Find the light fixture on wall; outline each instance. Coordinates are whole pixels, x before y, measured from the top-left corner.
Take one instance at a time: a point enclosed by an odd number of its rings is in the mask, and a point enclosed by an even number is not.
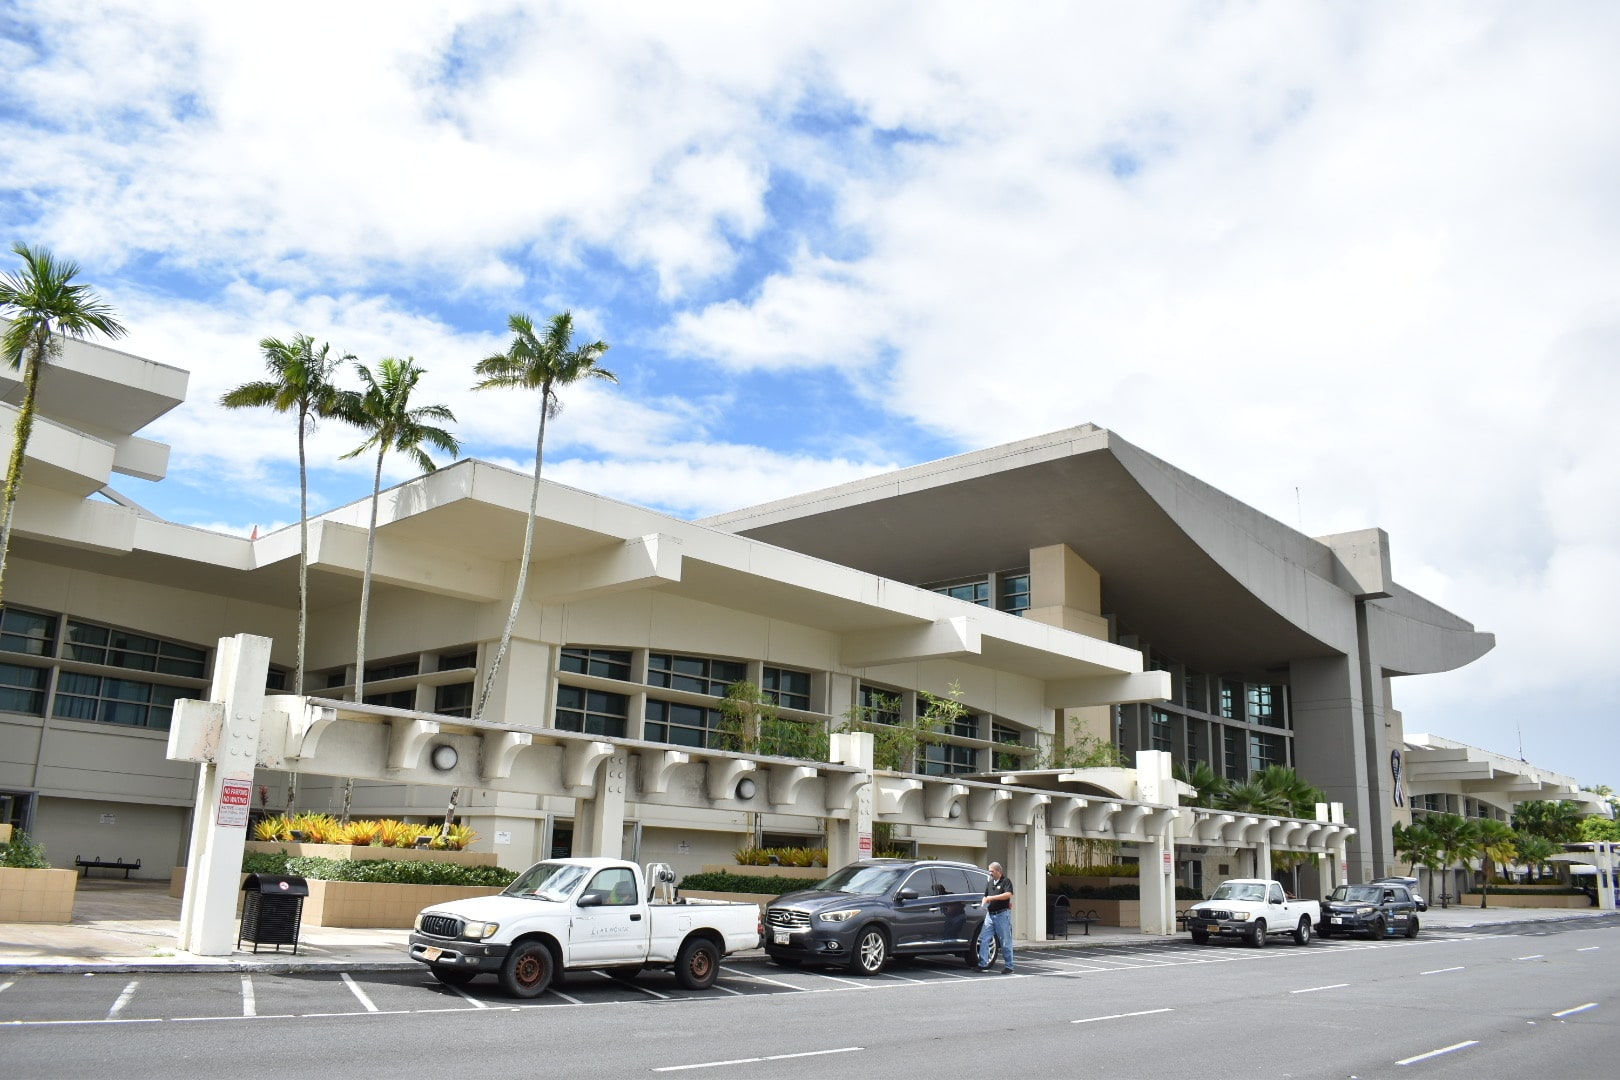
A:
[[[446,744],[441,744],[434,747],[430,754],[430,762],[433,768],[439,771],[449,771],[455,767],[458,761],[458,753],[453,746]]]
[[[738,781],[735,791],[736,798],[740,800],[748,800],[753,798],[757,790],[756,782],[752,778],[744,777]]]
[[[953,820],[961,817],[963,812],[960,802],[954,802],[949,806],[948,817]]]

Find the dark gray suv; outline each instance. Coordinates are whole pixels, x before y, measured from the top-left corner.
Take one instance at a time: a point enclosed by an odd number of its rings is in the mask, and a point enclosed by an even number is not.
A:
[[[962,863],[931,860],[871,859],[849,864],[812,888],[783,895],[770,903],[766,911],[764,947],[774,962],[786,966],[813,963],[846,966],[856,974],[877,974],[890,957],[950,952],[961,956],[970,964],[976,964],[975,948],[984,915],[983,898],[989,875],[984,870]]]

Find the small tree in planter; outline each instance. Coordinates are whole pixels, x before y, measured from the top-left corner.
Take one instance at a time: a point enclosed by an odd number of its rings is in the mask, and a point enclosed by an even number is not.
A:
[[[25,832],[19,829],[13,831],[11,843],[0,847],[0,866],[18,869],[50,869],[51,865],[47,858],[44,847]]]

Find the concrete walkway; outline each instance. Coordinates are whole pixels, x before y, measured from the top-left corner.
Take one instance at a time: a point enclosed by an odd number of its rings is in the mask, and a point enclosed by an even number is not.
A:
[[[406,929],[364,929],[303,926],[296,956],[284,945],[279,953],[264,945],[256,955],[247,944],[229,956],[213,957],[184,953],[177,948],[180,901],[168,895],[167,883],[113,880],[80,879],[71,924],[0,923],[0,974],[31,972],[294,971],[328,968],[352,970],[413,970],[421,966],[408,958]],[[1528,909],[1455,907],[1431,909],[1421,917],[1424,928],[1441,931],[1493,925],[1599,917],[1606,914],[1597,909]],[[1076,924],[1067,939],[1017,943],[1017,950],[1164,941],[1186,935],[1145,935],[1134,929],[1092,926],[1089,936]]]

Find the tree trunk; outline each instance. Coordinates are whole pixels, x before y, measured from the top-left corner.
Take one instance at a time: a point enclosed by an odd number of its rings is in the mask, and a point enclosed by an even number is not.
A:
[[[374,474],[374,485],[371,501],[367,548],[363,574],[357,634],[355,686],[353,696],[354,703],[363,703],[364,697],[366,632],[367,628],[370,590],[373,568],[381,473],[386,447],[380,446]],[[353,776],[345,779],[342,820],[345,824],[349,822],[354,784]]]
[[[541,473],[544,434],[552,383],[548,381],[542,388],[541,412],[536,445],[536,466],[526,524],[524,541],[514,596],[496,654],[491,663],[472,718],[475,723],[482,718],[495,682],[508,650],[522,602],[531,555]]]
[[[3,582],[14,518],[14,511],[24,468],[26,448],[29,441],[36,412],[37,387],[48,344],[48,334],[31,350],[32,356],[24,358],[24,400],[18,411],[14,427],[14,441],[8,464],[4,493],[3,522],[0,526],[0,598],[3,598]]]
[[[307,575],[308,553],[307,526],[307,464],[305,438],[307,419],[307,408],[301,403],[299,413],[298,450],[300,473],[300,538],[299,581],[299,616],[297,632],[295,678],[293,694],[304,695],[307,616]]]

